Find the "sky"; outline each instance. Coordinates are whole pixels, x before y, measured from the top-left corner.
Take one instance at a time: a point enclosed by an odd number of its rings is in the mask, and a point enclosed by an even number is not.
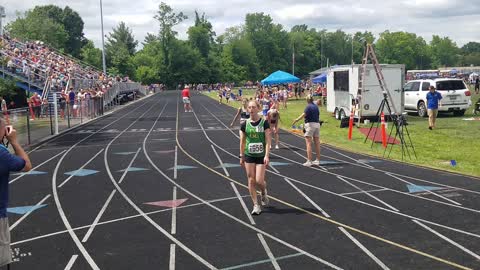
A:
[[[217,35],[222,34],[226,28],[243,24],[246,13],[262,12],[271,16],[275,23],[281,23],[287,31],[293,26],[299,24],[305,24],[310,27],[332,31],[340,29],[348,33],[353,33],[357,31],[370,31],[377,35],[385,30],[413,32],[425,38],[427,42],[431,40],[432,35],[448,36],[460,46],[472,41],[480,42],[480,4],[475,4],[470,0],[324,0],[320,1],[294,0],[231,0],[227,1],[211,0],[162,0],[177,12],[182,12],[190,18],[175,28],[182,40],[186,38],[186,30],[193,24],[194,12],[204,13],[213,26]],[[141,43],[147,33],[157,33],[159,29],[154,17],[161,0],[103,0],[104,28],[105,34],[111,31],[119,22],[123,21],[131,28],[136,39]],[[93,41],[97,47],[101,46],[100,0],[0,0],[0,5],[6,8],[6,17],[2,23],[15,20],[17,11],[23,12],[37,5],[53,4],[62,7],[67,5],[79,13],[85,23],[84,30],[85,36]]]

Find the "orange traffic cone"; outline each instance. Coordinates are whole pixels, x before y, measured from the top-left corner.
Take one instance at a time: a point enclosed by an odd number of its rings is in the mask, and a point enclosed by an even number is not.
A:
[[[350,140],[352,139],[353,123],[354,115],[354,111],[352,108],[349,121],[349,126],[348,139]]]
[[[381,127],[382,143],[383,147],[386,148],[387,146],[387,138],[385,124],[385,117],[383,111],[381,114]]]

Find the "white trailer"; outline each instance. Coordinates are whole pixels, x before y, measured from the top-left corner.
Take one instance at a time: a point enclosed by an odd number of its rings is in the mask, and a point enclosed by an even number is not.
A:
[[[337,119],[348,117],[354,105],[354,100],[358,98],[358,89],[361,72],[361,65],[347,65],[343,66],[335,66],[329,69],[327,73],[327,111],[333,113]],[[377,78],[375,72],[373,65],[369,64],[366,68],[365,89],[360,98],[358,106],[355,111],[355,118],[363,119],[376,116],[376,114],[384,97]],[[402,91],[405,79],[405,66],[398,64],[380,64],[380,66],[393,102],[390,106],[392,109],[392,113],[400,114],[404,112],[404,96]],[[385,109],[385,115],[389,114]]]

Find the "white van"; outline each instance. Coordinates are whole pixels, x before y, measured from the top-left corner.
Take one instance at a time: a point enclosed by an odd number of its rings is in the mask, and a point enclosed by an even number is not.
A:
[[[412,80],[405,84],[404,89],[405,111],[412,111],[417,112],[420,117],[427,117],[427,106],[426,95],[429,91],[429,88],[432,84],[442,96],[442,99],[439,104],[438,112],[452,112],[456,116],[463,116],[465,112],[471,105],[471,94],[464,82],[460,79],[442,78],[434,79]]]

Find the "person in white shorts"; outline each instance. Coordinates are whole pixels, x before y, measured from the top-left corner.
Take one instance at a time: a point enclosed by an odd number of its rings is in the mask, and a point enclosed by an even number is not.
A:
[[[186,84],[185,89],[182,90],[182,98],[184,105],[185,112],[192,112],[190,98],[189,86],[187,85]]]
[[[309,167],[313,165],[320,165],[320,145],[319,136],[320,122],[319,115],[320,115],[318,107],[315,103],[311,94],[306,96],[307,105],[303,113],[299,117],[295,119],[292,125],[295,125],[300,119],[304,118],[305,124],[305,136],[307,156],[307,161],[302,165]],[[313,156],[312,153],[312,139],[315,145],[317,160],[312,161]]]

